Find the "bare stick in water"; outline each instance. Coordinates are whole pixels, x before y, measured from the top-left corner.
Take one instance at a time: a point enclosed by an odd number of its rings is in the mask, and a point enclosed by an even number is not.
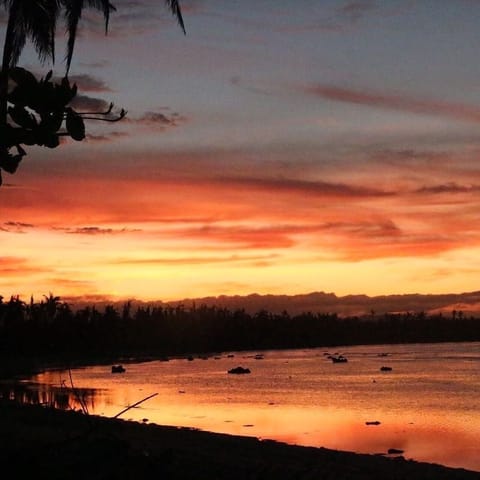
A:
[[[127,407],[120,412],[111,418],[116,418],[131,409],[134,408],[147,400],[149,400],[159,394],[157,393],[155,393],[151,395],[146,397],[143,399]]]

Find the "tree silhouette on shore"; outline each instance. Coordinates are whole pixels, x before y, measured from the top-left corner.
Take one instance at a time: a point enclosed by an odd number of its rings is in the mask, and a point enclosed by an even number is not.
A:
[[[429,314],[425,312],[385,313],[377,312],[373,319],[367,310],[363,316],[338,317],[335,313],[317,313],[307,312],[291,316],[286,312],[278,314],[263,310],[253,313],[240,309],[235,310],[204,304],[188,308],[182,305],[133,305],[130,301],[122,305],[107,305],[101,309],[94,305],[76,308],[51,293],[39,302],[25,302],[18,296],[13,296],[6,302],[0,294],[0,378],[8,374],[7,367],[15,371],[35,361],[62,364],[73,362],[85,363],[133,357],[144,358],[244,350],[251,351],[290,348],[334,347],[339,345],[469,341],[480,341],[480,317],[464,315],[460,318],[439,314]]]

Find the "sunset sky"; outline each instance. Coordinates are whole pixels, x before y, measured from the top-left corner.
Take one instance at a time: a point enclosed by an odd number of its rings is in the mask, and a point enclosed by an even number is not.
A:
[[[182,0],[186,37],[160,0],[112,0],[117,9],[105,38],[101,14],[85,12],[72,64],[71,77],[79,86],[78,108],[102,108],[111,101],[129,111],[126,120],[113,124],[88,123],[88,141],[67,143],[54,150],[30,147],[16,175],[4,174],[4,185],[0,189],[0,294],[82,296],[170,300],[208,295],[261,293],[286,294],[326,291],[340,294],[442,293],[480,290],[480,1],[472,0]],[[27,48],[18,63],[44,76],[52,65],[39,65],[32,49]],[[63,75],[62,50],[66,44],[60,27],[54,74]],[[2,10],[2,41],[4,37],[5,16]]]

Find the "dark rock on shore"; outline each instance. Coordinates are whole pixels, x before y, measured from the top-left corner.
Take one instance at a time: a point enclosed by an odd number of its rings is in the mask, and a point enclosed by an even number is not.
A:
[[[113,365],[111,368],[111,372],[114,373],[125,373],[126,369],[121,365]]]
[[[230,374],[247,374],[251,373],[250,369],[239,366],[228,370],[229,375]]]
[[[347,363],[348,361],[348,359],[342,355],[338,355],[340,356],[331,356],[329,357],[333,363]]]

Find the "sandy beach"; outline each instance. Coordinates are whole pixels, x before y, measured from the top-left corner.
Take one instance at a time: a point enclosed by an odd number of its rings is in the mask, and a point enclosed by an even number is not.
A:
[[[211,433],[189,429],[143,424],[136,422],[85,415],[78,412],[66,412],[38,406],[20,406],[6,402],[0,406],[0,462],[12,472],[15,478],[84,479],[138,479],[149,478],[176,479],[300,479],[358,480],[362,479],[429,480],[480,480],[480,473],[407,460],[400,456],[390,458],[374,455],[362,455],[319,448],[293,446],[271,441],[263,441],[253,438]]]

